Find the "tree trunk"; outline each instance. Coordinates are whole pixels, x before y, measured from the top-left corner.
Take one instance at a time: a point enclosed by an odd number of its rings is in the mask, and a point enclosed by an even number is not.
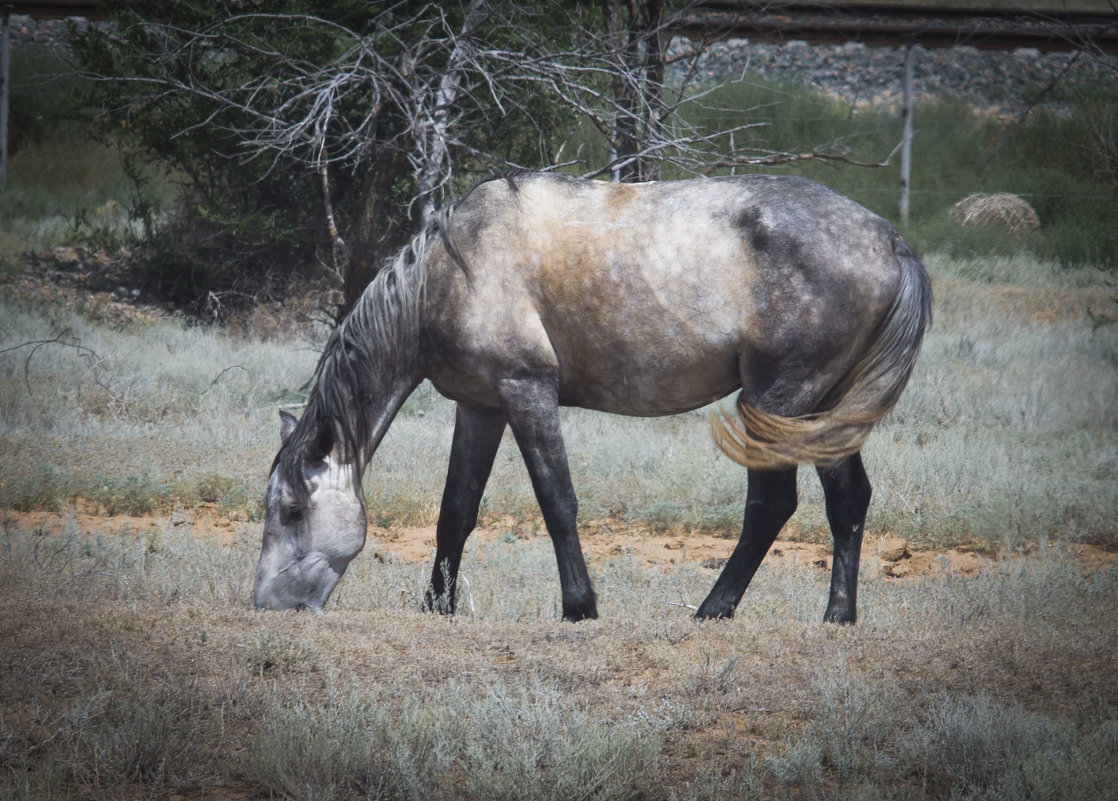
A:
[[[614,52],[617,68],[614,73],[612,89],[615,112],[611,137],[612,178],[616,181],[632,181],[651,180],[659,177],[658,160],[642,159],[639,154],[661,137],[664,112],[663,93],[664,59],[663,0],[602,0],[602,9],[607,41]]]
[[[392,185],[403,169],[401,155],[395,150],[379,144],[374,150],[372,166],[367,175],[362,190],[362,201],[352,226],[353,230],[348,241],[348,252],[341,273],[342,306],[338,310],[338,320],[342,318],[360,298],[365,288],[373,279],[383,263],[407,241],[411,233],[407,220],[398,219],[399,212],[393,208],[391,201]]]

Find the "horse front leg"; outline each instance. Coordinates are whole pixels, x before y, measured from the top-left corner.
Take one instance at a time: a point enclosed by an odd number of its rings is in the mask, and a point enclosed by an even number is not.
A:
[[[830,467],[816,468],[823,487],[827,516],[833,539],[833,555],[830,593],[824,621],[852,625],[856,620],[857,585],[860,563],[860,554],[866,516],[872,492],[871,485],[858,452]]]
[[[506,424],[506,418],[499,412],[470,409],[458,404],[448,470],[436,532],[436,556],[430,584],[424,599],[424,609],[454,614],[456,582],[465,542],[476,525],[480,503]]]
[[[759,566],[784,525],[794,512],[797,506],[796,467],[775,471],[748,470],[748,485],[742,532],[738,543],[711,591],[696,613],[697,619],[730,618]]]
[[[506,414],[527,467],[531,481],[556,553],[562,594],[563,620],[575,621],[597,618],[596,597],[587,570],[577,532],[577,501],[571,480],[559,419],[557,386],[553,382],[536,379],[507,379],[501,382],[499,390]]]

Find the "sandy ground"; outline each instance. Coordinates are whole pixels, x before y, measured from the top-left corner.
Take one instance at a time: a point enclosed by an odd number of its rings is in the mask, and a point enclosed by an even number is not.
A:
[[[732,539],[691,532],[662,534],[638,529],[627,523],[603,520],[581,523],[580,535],[583,551],[591,562],[623,555],[636,556],[650,565],[693,563],[703,567],[720,568],[737,542]],[[204,510],[198,513],[178,513],[168,516],[109,516],[84,511],[5,513],[9,520],[23,528],[54,531],[66,528],[85,534],[122,535],[152,533],[186,526],[200,538],[222,543],[245,540],[260,524],[235,520]],[[940,551],[917,551],[904,538],[867,536],[862,549],[863,575],[893,578],[916,577],[943,570],[966,576],[976,574],[996,557],[1008,556],[980,546],[962,546]],[[435,526],[387,528],[369,526],[366,554],[375,558],[419,565],[434,560]],[[830,570],[831,546],[781,539],[776,542],[765,561],[788,560],[798,565],[809,564],[820,570]],[[1087,544],[1060,543],[1086,573],[1118,564],[1118,554]],[[470,545],[494,542],[503,537],[514,536],[521,539],[545,536],[541,530],[505,523],[481,526],[471,535]]]

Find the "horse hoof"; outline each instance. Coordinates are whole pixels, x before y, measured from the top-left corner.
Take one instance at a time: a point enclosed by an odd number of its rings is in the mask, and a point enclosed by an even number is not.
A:
[[[569,622],[577,622],[585,620],[596,620],[598,616],[595,604],[587,607],[565,607],[563,613],[562,620]]]
[[[694,619],[699,621],[714,620],[725,620],[732,619],[735,611],[733,606],[726,606],[721,608],[709,607],[704,603],[694,615]]]
[[[854,625],[856,622],[856,613],[852,610],[832,610],[828,609],[824,616],[824,623],[832,623],[840,625]]]
[[[455,611],[453,601],[449,599],[444,595],[436,596],[429,591],[425,596],[420,608],[424,612],[448,615],[454,615]]]

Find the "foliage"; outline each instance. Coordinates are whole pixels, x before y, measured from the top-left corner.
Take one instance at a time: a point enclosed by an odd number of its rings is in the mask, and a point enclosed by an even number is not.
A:
[[[10,70],[8,153],[12,159],[33,143],[60,136],[69,137],[75,134],[84,134],[91,120],[91,83],[75,72],[59,54],[41,45],[31,44],[12,48]]]
[[[467,187],[475,176],[506,168],[554,167],[580,123],[605,150],[572,153],[566,164],[589,174],[631,180],[658,177],[664,164],[693,174],[735,159],[714,147],[725,131],[691,125],[679,111],[709,93],[677,87],[669,105],[664,89],[667,18],[661,0],[587,8],[558,2],[534,4],[477,0],[455,5],[406,2],[383,7],[340,0],[311,14],[295,2],[276,0],[243,8],[233,3],[220,18],[203,3],[122,3],[116,29],[90,28],[77,42],[81,63],[96,77],[111,136],[132,141],[190,178],[183,204],[150,254],[158,287],[172,296],[188,297],[270,271],[283,276],[317,261],[335,271],[343,292],[341,311],[352,305],[384,257],[431,220],[435,208]]]
[[[248,772],[254,782],[279,798],[302,799],[309,797],[328,799],[379,797],[410,799],[484,798],[489,799],[632,799],[645,790],[659,743],[648,732],[595,718],[570,707],[562,692],[552,686],[513,690],[502,683],[476,695],[474,689],[453,682],[431,698],[414,697],[400,700],[355,692],[330,699],[324,704],[303,704],[277,709],[254,739],[248,753]]]
[[[277,291],[291,274],[306,274],[322,263],[339,271],[348,306],[382,260],[412,233],[432,192],[460,191],[463,183],[429,179],[430,148],[450,147],[462,176],[503,163],[539,163],[550,159],[563,113],[543,85],[512,82],[496,66],[461,59],[470,41],[483,40],[489,52],[504,53],[512,40],[541,27],[540,40],[564,38],[546,15],[499,3],[501,13],[468,18],[464,7],[405,1],[386,6],[342,0],[316,6],[313,14],[297,2],[228,3],[219,16],[210,2],[113,3],[116,27],[90,27],[76,41],[82,68],[99,77],[96,94],[107,136],[134,144],[188,178],[181,202],[167,225],[155,232],[149,250],[151,281],[165,294],[184,301],[277,275]],[[347,243],[349,253],[338,254],[336,241]]]
[[[413,124],[430,102],[462,37],[464,4],[439,11],[434,4],[404,3],[387,8],[338,1],[312,15],[294,3],[228,4],[222,17],[207,4],[121,4],[115,28],[90,27],[77,40],[84,79],[42,48],[20,47],[14,53],[13,126],[20,145],[13,156],[8,190],[0,198],[0,269],[16,271],[19,250],[66,243],[114,248],[141,239],[136,262],[150,288],[212,314],[216,298],[225,312],[290,293],[294,278],[323,273],[352,299],[375,268],[418,224],[420,167],[431,138]],[[1035,110],[1020,127],[953,101],[918,106],[911,223],[904,232],[920,250],[958,256],[1033,253],[1068,264],[1116,264],[1118,245],[1114,146],[1118,105],[1113,87],[1097,86],[1068,96],[1069,118]],[[627,67],[593,36],[604,24],[604,6],[498,3],[480,27],[443,136],[452,162],[430,189],[438,203],[463,192],[474,176],[514,164],[533,166],[564,162],[572,172],[622,171],[615,140],[624,107],[609,102],[612,71]],[[642,136],[660,136],[634,165],[669,178],[693,174],[718,161],[737,161],[741,170],[793,172],[817,178],[890,219],[897,218],[897,167],[859,168],[834,160],[746,166],[749,160],[823,153],[869,163],[884,161],[900,139],[900,119],[892,112],[859,108],[802,87],[769,84],[751,79],[717,86],[671,88],[662,100],[669,116]],[[955,226],[948,211],[960,197],[976,192],[1016,192],[1037,210],[1042,227],[1019,239],[994,229]],[[316,157],[314,131],[285,152],[279,139],[311,121],[324,113],[327,148]],[[387,99],[373,116],[371,73],[342,69],[367,48]],[[334,223],[348,251],[335,247],[323,195],[322,165],[326,166]],[[311,101],[330,86],[331,74],[340,81],[327,115]],[[95,115],[105,142],[90,141],[87,130]],[[286,115],[269,130],[263,110]],[[407,81],[391,65],[416,64]],[[628,113],[644,120],[654,109],[640,106]]]
[[[78,75],[58,54],[41,45],[26,44],[12,50],[10,157],[7,185],[0,195],[0,263],[7,270],[18,271],[20,251],[68,244],[107,245],[114,247],[130,243],[140,215],[156,216],[173,195],[172,187],[162,172],[146,170],[129,154],[114,144],[91,140],[89,133],[93,122],[92,89],[89,81]]]

